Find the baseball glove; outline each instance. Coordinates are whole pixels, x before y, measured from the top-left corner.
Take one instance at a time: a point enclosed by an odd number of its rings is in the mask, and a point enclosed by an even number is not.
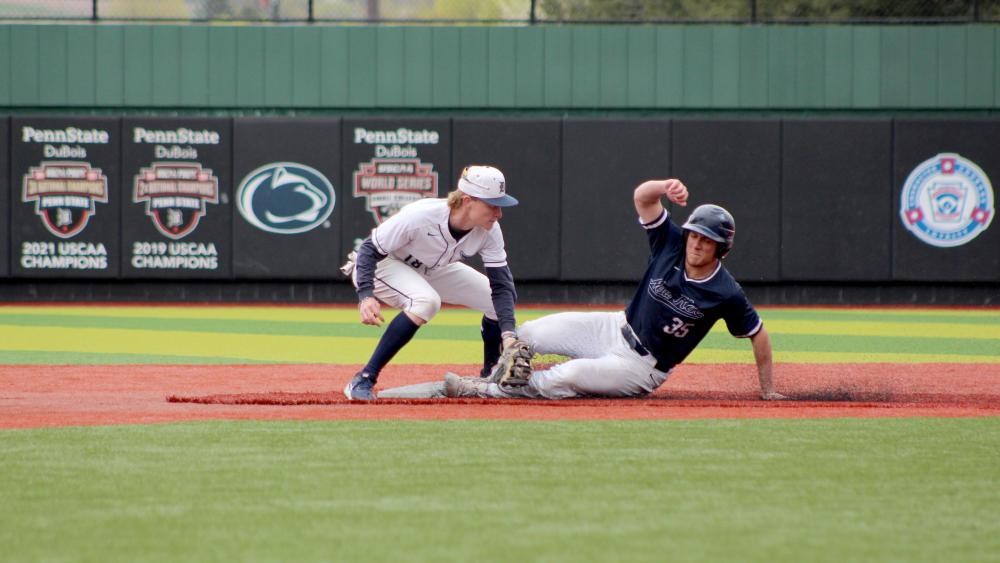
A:
[[[490,377],[490,381],[499,384],[513,386],[522,386],[527,384],[532,372],[531,362],[533,355],[528,344],[523,341],[513,337],[503,339],[504,346],[499,359]]]

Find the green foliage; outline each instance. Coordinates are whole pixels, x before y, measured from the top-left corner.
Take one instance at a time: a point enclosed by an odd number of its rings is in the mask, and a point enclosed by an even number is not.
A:
[[[202,19],[237,20],[273,20],[306,19],[308,15],[308,5],[306,0],[198,0],[192,3],[196,18]]]
[[[99,13],[100,17],[106,19],[140,19],[147,18],[170,19],[188,19],[193,17],[184,0],[106,0],[100,4]]]
[[[465,0],[432,0],[431,5],[416,13],[416,18],[432,20],[527,20],[530,9],[529,3],[524,0],[479,0],[472,2]]]
[[[779,19],[788,18],[863,19],[920,18],[962,17],[970,15],[971,7],[969,0],[937,0],[933,1],[921,0],[764,0],[758,3],[758,12],[761,16]]]
[[[723,0],[712,2],[692,0],[538,0],[538,19],[552,21],[625,21],[632,22],[655,21],[716,20],[745,20],[751,16],[751,6],[755,4],[757,17],[768,19],[827,19],[962,18],[972,14],[971,0],[944,0],[938,1],[914,0]]]
[[[537,6],[539,20],[547,21],[627,21],[631,22],[685,20],[723,20],[748,18],[750,14],[749,2],[745,0],[720,0],[712,2],[704,2],[700,0],[618,0],[611,2],[603,0],[539,0]]]

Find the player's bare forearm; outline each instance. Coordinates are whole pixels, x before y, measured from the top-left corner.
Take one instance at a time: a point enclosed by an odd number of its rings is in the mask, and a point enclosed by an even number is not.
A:
[[[758,372],[758,376],[761,394],[761,398],[768,400],[778,400],[787,398],[774,390],[772,349],[769,336],[765,328],[761,326],[761,329],[751,338],[755,360]]]
[[[642,183],[634,190],[634,203],[638,214],[641,220],[646,223],[656,220],[664,210],[660,200],[664,195],[672,202],[682,206],[686,205],[688,197],[688,191],[686,187],[680,180],[674,179],[650,180]]]

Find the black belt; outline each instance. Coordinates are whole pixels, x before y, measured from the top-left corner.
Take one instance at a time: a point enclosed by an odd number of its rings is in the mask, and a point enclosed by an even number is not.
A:
[[[646,356],[651,355],[648,349],[644,346],[628,323],[626,323],[621,326],[621,332],[626,341],[633,350],[641,356]],[[663,372],[668,372],[671,368],[659,360],[656,360],[656,369]]]

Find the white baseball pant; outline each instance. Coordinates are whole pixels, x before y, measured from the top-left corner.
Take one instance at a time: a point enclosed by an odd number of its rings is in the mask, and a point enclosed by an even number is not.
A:
[[[492,300],[488,277],[462,262],[456,262],[427,271],[423,268],[416,269],[390,256],[378,263],[374,276],[374,295],[380,301],[391,307],[407,311],[427,322],[435,316],[443,303],[454,304],[481,311],[488,319],[497,320]],[[356,285],[356,269],[352,276]]]
[[[667,379],[669,373],[655,369],[656,360],[652,355],[642,356],[629,345],[622,333],[622,328],[626,323],[624,311],[612,312],[561,313],[547,316],[524,323],[518,330],[518,337],[530,345],[535,353],[568,355],[572,360],[553,366],[549,369],[533,372],[526,387],[502,387],[494,383],[488,386],[488,395],[500,398],[532,398],[561,399],[577,397],[632,397],[645,395],[655,390]]]

